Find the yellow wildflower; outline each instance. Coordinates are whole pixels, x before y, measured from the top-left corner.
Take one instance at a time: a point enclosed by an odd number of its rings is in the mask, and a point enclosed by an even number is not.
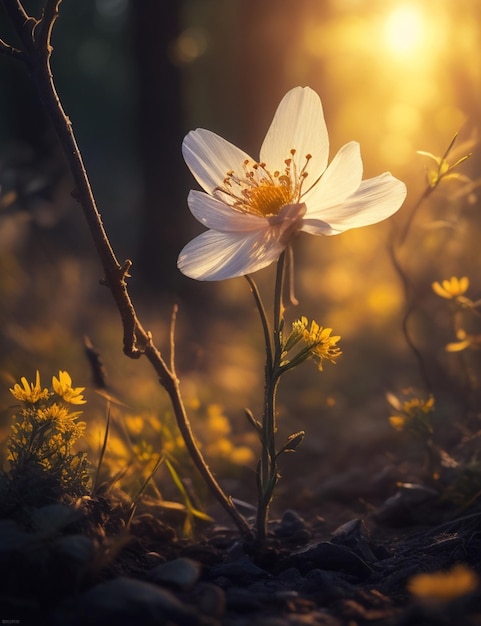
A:
[[[126,415],[124,419],[128,430],[130,435],[135,436],[141,434],[144,428],[144,419],[139,415]]]
[[[406,418],[401,416],[392,416],[388,418],[391,425],[394,429],[398,431],[402,431],[404,428],[406,424]]]
[[[409,580],[408,585],[409,591],[418,598],[428,600],[449,601],[474,591],[478,587],[479,581],[478,577],[470,568],[463,564],[457,564],[451,570],[417,574]]]
[[[425,414],[431,413],[434,407],[434,396],[430,395],[427,400],[422,398],[416,397],[405,401],[402,405],[402,409],[405,414],[409,417],[414,417],[420,413]]]
[[[451,300],[458,300],[466,292],[469,287],[469,278],[465,276],[460,278],[454,276],[447,280],[443,280],[442,283],[436,281],[432,283],[432,289],[440,297]]]
[[[392,407],[398,413],[389,417],[389,422],[394,429],[398,431],[408,430],[424,435],[429,435],[432,431],[432,427],[430,421],[430,415],[434,409],[435,400],[432,394],[427,399],[414,396],[402,401],[393,394],[388,393],[387,398]]]
[[[13,388],[9,389],[13,396],[20,401],[34,404],[40,400],[49,398],[49,392],[47,388],[42,389],[40,381],[40,375],[38,369],[36,372],[36,379],[35,383],[29,383],[25,377],[21,378],[22,387],[20,384],[16,383]]]
[[[207,428],[210,435],[216,438],[226,437],[231,434],[231,427],[228,419],[225,415],[222,406],[216,403],[207,405]]]
[[[481,335],[472,335],[467,333],[464,329],[461,328],[456,331],[456,336],[459,341],[448,343],[444,349],[448,352],[459,352],[464,350],[468,348],[479,349],[481,348]]]
[[[150,461],[154,456],[154,452],[153,445],[149,443],[142,439],[138,444],[133,444],[133,450],[138,460],[146,463]]]
[[[76,420],[82,413],[81,411],[70,412],[67,406],[54,403],[47,407],[38,409],[37,414],[40,420],[51,420],[60,424],[61,423],[69,424]]]
[[[67,371],[59,371],[59,376],[58,380],[54,375],[52,378],[52,386],[56,394],[63,398],[63,400],[72,404],[83,404],[87,402],[83,398],[82,392],[84,391],[85,387],[72,388],[72,380]]]
[[[340,336],[331,336],[332,329],[328,328],[324,328],[312,320],[309,328],[307,318],[303,317],[298,321],[297,330],[303,328],[301,338],[304,343],[309,347],[310,355],[316,362],[319,368],[322,372],[322,362],[327,359],[333,363],[342,354],[340,350],[335,344],[340,340]]]

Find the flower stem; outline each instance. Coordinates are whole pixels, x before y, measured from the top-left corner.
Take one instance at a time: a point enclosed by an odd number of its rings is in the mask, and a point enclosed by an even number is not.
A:
[[[274,295],[274,306],[273,355],[271,348],[270,337],[266,334],[266,355],[264,403],[261,437],[261,457],[258,469],[258,503],[256,523],[256,538],[259,546],[264,545],[267,535],[267,524],[269,508],[278,479],[277,464],[277,456],[275,440],[276,428],[276,395],[280,374],[280,366],[282,351],[281,335],[284,318],[284,311],[282,299],[285,271],[285,252],[278,259]]]
[[[266,354],[266,368],[272,368],[272,359],[271,332],[266,312],[262,300],[261,296],[256,283],[250,275],[244,275],[249,285],[255,301],[258,311],[260,317],[264,335]]]

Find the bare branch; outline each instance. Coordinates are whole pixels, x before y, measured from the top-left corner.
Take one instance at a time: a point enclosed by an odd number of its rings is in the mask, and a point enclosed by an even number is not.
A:
[[[37,20],[26,13],[20,0],[0,0],[17,33],[25,48],[25,52],[30,52],[33,42],[33,31],[37,23]]]
[[[0,38],[0,53],[5,54],[11,57],[19,60],[26,61],[27,58],[24,52],[8,44]]]
[[[52,47],[50,42],[54,24],[59,14],[59,7],[62,1],[63,0],[47,0],[42,13],[42,16],[35,29],[35,41],[37,49],[46,51],[49,55],[52,51]]]
[[[171,317],[170,331],[169,335],[170,341],[170,369],[173,376],[175,376],[175,332],[176,322],[178,310],[178,305],[174,304]]]

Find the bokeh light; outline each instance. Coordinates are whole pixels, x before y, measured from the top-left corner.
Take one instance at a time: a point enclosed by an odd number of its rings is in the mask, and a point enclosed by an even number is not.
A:
[[[385,19],[383,31],[385,47],[395,56],[404,57],[413,56],[424,51],[423,46],[433,47],[434,42],[439,41],[440,34],[436,27],[426,20],[419,7],[412,4],[407,4],[394,7]]]

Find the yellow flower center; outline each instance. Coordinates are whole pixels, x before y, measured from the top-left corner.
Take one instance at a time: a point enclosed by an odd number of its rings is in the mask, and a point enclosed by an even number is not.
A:
[[[296,152],[293,148],[290,152],[291,157],[285,160],[285,168],[283,173],[276,171],[272,172],[268,170],[265,163],[255,163],[248,160],[244,161],[242,175],[238,175],[232,170],[227,172],[222,187],[215,188],[213,194],[221,200],[228,203],[234,208],[242,212],[262,217],[268,217],[278,215],[283,206],[299,203],[302,195],[303,182],[308,174],[307,167],[312,155],[306,155],[304,165],[299,171],[293,158]]]
[[[260,214],[264,216],[273,215],[277,215],[282,207],[287,204],[291,203],[293,199],[291,189],[289,184],[284,184],[276,185],[269,183],[265,183],[246,191],[245,195],[252,212]]]

